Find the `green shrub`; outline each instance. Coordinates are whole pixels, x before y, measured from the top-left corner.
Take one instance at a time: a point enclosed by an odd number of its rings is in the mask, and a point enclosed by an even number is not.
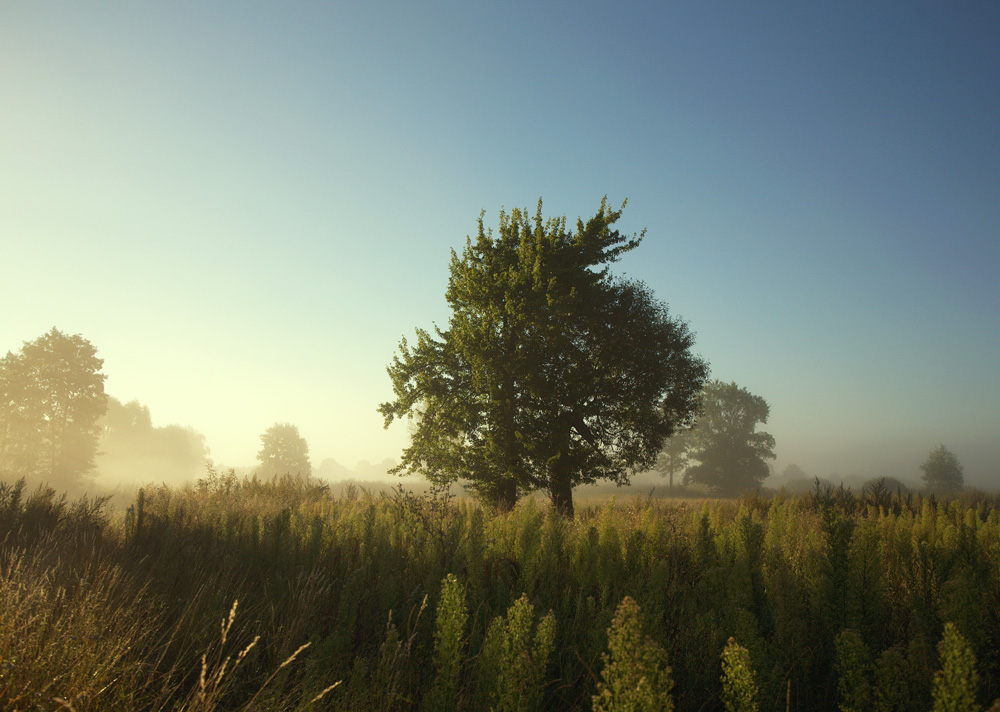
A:
[[[468,617],[464,592],[454,574],[449,574],[442,582],[441,597],[436,610],[436,624],[434,640],[434,655],[435,677],[431,690],[424,702],[424,709],[445,712],[455,709],[458,695],[459,678],[462,662],[462,642]]]
[[[616,615],[608,632],[608,652],[601,655],[603,662],[602,679],[598,684],[597,694],[592,699],[594,712],[667,712],[674,709],[670,693],[673,683],[665,652],[661,646],[643,634],[639,605],[627,595],[618,607]]]
[[[875,665],[874,708],[877,712],[905,712],[912,706],[912,697],[909,682],[911,671],[903,650],[901,646],[893,646],[882,652]]]
[[[954,625],[950,622],[945,624],[942,638],[938,646],[938,651],[942,667],[934,676],[932,691],[933,703],[933,712],[978,712],[981,708],[976,702],[976,697],[979,679],[976,669],[976,662],[970,646]]]
[[[497,712],[527,712],[541,708],[545,672],[555,639],[555,618],[551,611],[535,626],[534,607],[523,594],[509,609],[506,615],[494,619],[489,626],[479,658],[476,709],[491,709]]]
[[[756,712],[759,707],[759,690],[748,650],[737,643],[734,638],[730,638],[721,656],[722,660],[722,698],[727,712]]]
[[[843,712],[868,712],[872,705],[872,692],[870,680],[872,667],[870,653],[864,642],[855,630],[848,629],[840,633],[835,640],[836,659],[835,666],[839,678],[838,687],[840,701],[839,710]]]

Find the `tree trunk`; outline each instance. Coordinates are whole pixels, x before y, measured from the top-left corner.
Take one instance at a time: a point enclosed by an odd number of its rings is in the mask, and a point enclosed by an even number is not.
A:
[[[552,504],[559,513],[568,518],[573,519],[574,513],[572,486],[572,480],[567,468],[565,456],[558,456],[549,461],[549,488]]]
[[[550,482],[550,494],[552,503],[558,512],[567,518],[572,519],[574,516],[574,510],[572,488],[568,480]]]
[[[512,510],[518,501],[516,483],[513,479],[509,478],[501,481],[497,487],[495,504],[498,509],[504,512],[508,512]]]

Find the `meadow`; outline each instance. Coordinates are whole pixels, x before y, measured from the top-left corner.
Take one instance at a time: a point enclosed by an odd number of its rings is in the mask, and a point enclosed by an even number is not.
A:
[[[504,514],[441,491],[377,493],[350,486],[336,496],[317,483],[286,477],[265,481],[212,471],[194,487],[143,487],[127,508],[112,510],[102,498],[68,501],[49,489],[29,490],[21,483],[0,483],[0,706],[10,710],[606,710],[621,709],[900,710],[977,709],[1000,697],[1000,499],[979,492],[947,500],[872,487],[859,493],[819,486],[808,494],[702,501],[633,497],[581,503],[571,521],[530,498]]]

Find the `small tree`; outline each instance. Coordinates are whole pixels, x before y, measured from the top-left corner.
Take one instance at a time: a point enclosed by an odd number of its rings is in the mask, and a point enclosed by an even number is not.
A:
[[[80,335],[69,336],[54,328],[34,341],[25,342],[19,354],[9,353],[0,361],[0,472],[6,471],[12,475],[47,481],[56,487],[71,488],[94,467],[100,428],[98,422],[108,407],[104,389],[103,360],[97,357],[95,347]]]
[[[910,708],[914,695],[912,688],[912,676],[914,671],[907,658],[902,645],[895,645],[882,652],[875,663],[874,712],[904,712]]]
[[[756,431],[757,423],[767,423],[770,408],[764,399],[733,383],[726,383],[716,380],[706,385],[701,396],[702,411],[692,432],[694,443],[692,455],[700,463],[687,469],[684,483],[693,482],[707,485],[717,494],[734,495],[744,490],[758,487],[770,472],[765,459],[774,459],[774,438],[769,433]]]
[[[930,453],[927,460],[919,467],[924,473],[922,478],[932,491],[940,493],[953,493],[962,490],[964,483],[963,468],[955,455],[943,444]]]
[[[789,463],[782,471],[781,478],[787,481],[801,481],[809,479],[803,469],[795,463]]]
[[[272,426],[261,435],[262,447],[257,456],[260,465],[259,472],[266,476],[290,474],[308,478],[311,474],[312,470],[308,452],[308,446],[304,438],[300,435],[297,427],[288,423],[280,423]]]

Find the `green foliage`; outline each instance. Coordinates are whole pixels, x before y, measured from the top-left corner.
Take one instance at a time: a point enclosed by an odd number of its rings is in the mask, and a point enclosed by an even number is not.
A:
[[[962,490],[964,482],[963,468],[955,454],[943,444],[930,453],[927,459],[920,467],[923,472],[922,478],[930,490],[937,493],[952,493]]]
[[[75,488],[94,466],[98,443],[99,421],[107,406],[104,384],[105,376],[99,372],[104,362],[96,356],[96,348],[80,335],[68,336],[54,328],[34,341],[25,342],[19,354],[9,352],[0,361],[0,474],[10,478],[24,477],[34,482],[46,482],[62,490]]]
[[[568,231],[565,217],[543,220],[540,201],[533,219],[526,210],[501,211],[498,235],[486,229],[480,216],[477,239],[467,239],[462,255],[452,252],[446,298],[452,312],[447,329],[420,330],[412,347],[404,338],[388,370],[396,398],[379,406],[387,427],[395,418],[416,417],[410,446],[405,449],[397,472],[424,473],[432,482],[450,482],[461,477],[486,501],[508,510],[523,493],[546,489],[559,510],[572,515],[572,487],[604,479],[627,483],[632,473],[650,468],[665,439],[693,417],[697,394],[708,372],[704,362],[690,353],[694,337],[643,284],[613,279],[607,267],[639,244],[641,237],[627,237],[612,227],[622,215],[602,202],[597,214]]]
[[[848,623],[856,628],[863,638],[872,641],[875,647],[887,637],[885,622],[891,619],[891,609],[886,600],[886,572],[882,558],[883,544],[877,521],[870,517],[862,519],[850,528],[847,555],[848,570],[844,584],[848,591],[845,614]],[[846,533],[847,527],[842,526],[841,531]]]
[[[674,709],[670,693],[673,686],[670,669],[667,665],[667,656],[663,648],[643,633],[639,605],[627,595],[619,606],[611,626],[608,630],[608,652],[601,655],[603,662],[602,679],[598,684],[597,693],[593,698],[593,712],[644,712],[667,711]]]
[[[941,641],[937,647],[942,667],[934,676],[932,694],[934,703],[933,712],[976,712],[981,709],[976,700],[979,682],[975,659],[972,650],[965,639],[958,631],[954,624],[949,622],[945,624]]]
[[[551,611],[535,625],[534,608],[525,595],[512,604],[506,615],[494,619],[489,626],[478,663],[477,709],[492,709],[498,712],[523,712],[540,709],[546,669],[555,639],[555,618]]]
[[[756,712],[759,708],[759,690],[748,650],[737,643],[735,639],[731,637],[722,653],[722,698],[727,712]]]
[[[979,661],[982,695],[994,699],[1000,683],[994,648],[1000,637],[1000,499],[969,493],[950,501],[894,495],[877,510],[835,489],[808,496],[691,502],[639,498],[581,505],[573,521],[529,499],[505,514],[434,493],[399,498],[354,489],[339,497],[299,477],[241,478],[211,469],[195,487],[144,486],[126,512],[109,511],[104,500],[70,500],[50,489],[0,482],[0,708],[55,709],[55,697],[71,701],[77,711],[184,710],[204,689],[204,709],[306,710],[511,709],[589,710],[594,704],[672,705],[682,711],[722,709],[727,698],[719,657],[731,636],[746,650],[728,657],[733,681],[752,669],[759,709],[832,711],[843,705],[888,712],[932,708],[932,670],[942,666],[939,689],[968,691],[972,659],[933,649],[944,620],[953,620]],[[240,605],[222,645],[219,626],[236,599]]]
[[[769,415],[769,407],[765,400],[736,385],[715,380],[705,385],[701,397],[701,412],[690,435],[693,442],[691,456],[700,462],[686,471],[684,481],[707,485],[714,492],[725,495],[736,495],[759,486],[769,473],[765,459],[774,459],[774,438],[769,433],[756,431],[757,423],[766,423]]]
[[[434,638],[435,652],[434,656],[435,678],[432,688],[424,703],[425,709],[446,711],[455,709],[458,696],[458,686],[462,660],[462,646],[468,615],[466,608],[465,596],[457,579],[453,574],[449,574],[442,583],[441,597],[437,606],[435,634]]]
[[[872,708],[871,670],[872,664],[869,650],[856,631],[848,629],[839,634],[835,640],[836,658],[836,669],[839,677],[838,688],[840,700],[839,711],[844,712],[866,712]]]
[[[257,473],[266,478],[285,475],[292,475],[307,479],[313,473],[308,453],[308,446],[305,440],[299,433],[297,426],[287,423],[277,423],[266,430],[260,437],[262,446],[257,456],[260,466]]]
[[[875,670],[874,709],[878,712],[904,712],[912,708],[914,697],[911,692],[909,680],[912,673],[901,646],[897,645],[886,649],[879,657],[876,663]]]
[[[402,639],[393,620],[391,611],[386,626],[385,639],[379,648],[373,673],[365,683],[357,686],[355,691],[358,696],[350,706],[353,711],[367,709],[387,712],[391,710],[406,709],[410,698],[408,683],[414,675],[414,667],[411,660],[414,643],[417,636],[416,625],[424,609],[425,600],[416,611],[416,621],[411,619],[411,629],[406,639]]]

